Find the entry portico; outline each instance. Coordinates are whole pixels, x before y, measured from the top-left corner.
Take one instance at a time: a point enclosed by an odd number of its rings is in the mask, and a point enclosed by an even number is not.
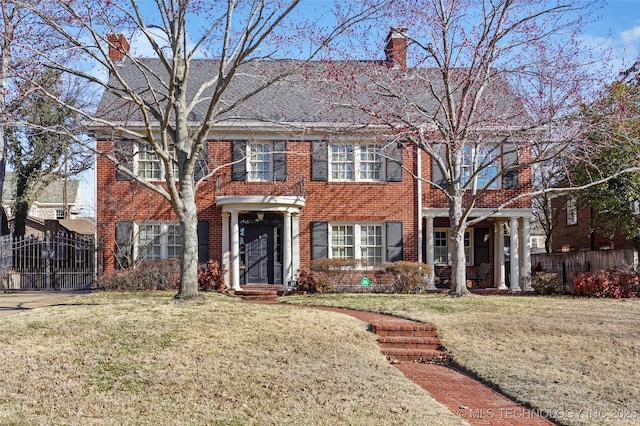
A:
[[[530,223],[533,217],[530,209],[505,209],[499,210],[478,208],[472,210],[469,217],[487,217],[487,221],[493,221],[494,247],[493,265],[494,287],[500,289],[508,289],[512,291],[531,290],[531,260],[530,237]],[[425,220],[425,263],[435,268],[434,218],[449,218],[449,208],[423,208],[422,215]],[[509,254],[510,258],[509,281],[509,288],[506,284],[506,261],[504,241],[505,233],[505,225],[507,225],[509,234]]]
[[[222,210],[222,263],[227,269],[225,276],[225,285],[235,290],[241,290],[241,276],[243,284],[281,284],[284,289],[293,279],[294,273],[300,266],[299,213],[306,203],[302,196],[217,196],[216,203]]]

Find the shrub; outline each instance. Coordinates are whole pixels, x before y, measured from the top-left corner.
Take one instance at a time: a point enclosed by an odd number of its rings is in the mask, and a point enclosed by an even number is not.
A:
[[[143,261],[134,268],[122,270],[118,270],[100,277],[98,283],[100,287],[106,290],[117,291],[134,291],[157,290],[177,290],[179,285],[180,277],[180,271],[178,259],[164,259],[162,260],[153,260]]]
[[[211,290],[222,291],[225,289],[224,274],[226,273],[226,269],[217,262],[218,261],[210,260],[205,264],[200,266],[198,273],[198,282],[200,290],[207,291]]]
[[[534,290],[539,294],[544,295],[563,294],[570,293],[572,289],[567,289],[563,284],[560,274],[551,272],[535,272],[531,280],[531,284]]]
[[[631,298],[640,296],[640,276],[635,272],[623,270],[602,270],[593,273],[589,272],[580,274],[574,278],[573,283],[574,295],[587,297],[610,298]]]
[[[319,274],[315,272],[304,269],[299,271],[298,278],[298,290],[306,291],[312,293],[328,293],[333,291],[333,285],[322,276],[325,274]]]
[[[396,277],[393,283],[394,293],[416,293],[425,290],[426,278],[433,272],[431,266],[420,262],[397,261],[399,262],[389,263],[385,264],[385,268],[387,272],[392,274]]]

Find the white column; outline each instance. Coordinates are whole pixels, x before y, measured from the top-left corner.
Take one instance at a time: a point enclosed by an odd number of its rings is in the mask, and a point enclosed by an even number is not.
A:
[[[284,214],[284,222],[282,239],[283,255],[283,287],[286,289],[289,282],[292,278],[292,236],[291,232],[292,226],[292,217],[291,212],[287,211]]]
[[[225,288],[230,288],[230,273],[229,273],[231,265],[230,264],[229,224],[230,215],[228,212],[222,212],[222,242],[222,264],[225,269],[224,278]]]
[[[522,285],[522,289],[525,291],[531,291],[531,256],[530,233],[530,218],[524,217],[520,219],[521,224],[520,245],[520,273]]]
[[[510,220],[510,291],[521,291],[519,274],[520,270],[519,257],[519,242],[518,219],[512,217]]]
[[[239,232],[238,213],[234,211],[231,214],[231,262],[232,289],[236,290],[241,290],[239,273],[240,269],[239,264],[240,260],[239,255]]]
[[[292,258],[292,268],[293,277],[296,278],[300,268],[300,246],[299,223],[300,218],[299,213],[294,213],[292,216],[292,236],[291,240]]]
[[[494,227],[494,286],[499,289],[507,289],[505,282],[505,265],[504,242],[504,222],[502,221],[496,220]]]
[[[426,264],[432,267],[432,274],[430,274],[428,285],[427,289],[436,289],[434,281],[435,275],[434,240],[434,229],[433,225],[434,219],[430,216],[426,216]]]

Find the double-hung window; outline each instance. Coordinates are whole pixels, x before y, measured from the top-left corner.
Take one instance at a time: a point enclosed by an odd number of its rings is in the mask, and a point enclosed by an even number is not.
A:
[[[468,145],[464,147],[461,168],[461,175],[462,181],[465,185],[470,180],[474,172],[478,170],[476,183],[478,188],[499,189],[499,179],[492,180],[497,176],[499,171],[498,163],[499,155],[499,146],[489,145],[482,145],[474,146]]]
[[[140,178],[148,180],[161,180],[161,163],[158,157],[151,147],[147,144],[139,143],[137,147],[136,159],[137,173]]]
[[[156,153],[148,144],[138,143],[135,155],[136,160],[135,165],[138,176],[143,179],[148,180],[161,180],[165,178],[165,167]],[[177,180],[178,174],[178,168],[175,153],[175,148],[171,147],[169,150],[169,154],[174,160],[172,164],[172,171]]]
[[[269,181],[273,180],[273,166],[272,143],[247,143],[247,172],[249,181]]]
[[[434,232],[434,263],[436,264],[445,265],[450,263],[449,254],[449,239],[450,233],[448,229],[436,229]],[[464,236],[464,244],[465,260],[466,264],[472,264],[472,253],[471,246],[472,248],[471,234],[469,231],[465,231]]]
[[[381,155],[382,146],[379,144],[331,144],[329,151],[329,158],[330,180],[335,181],[383,181],[383,159]]]
[[[181,252],[181,236],[179,224],[170,222],[154,222],[152,223],[142,223],[138,224],[136,244],[137,258],[141,260],[147,260],[173,258],[179,257]]]
[[[331,235],[330,240],[330,253],[332,258],[351,259],[358,259],[370,264],[379,264],[383,262],[383,250],[384,246],[383,237],[383,226],[379,224],[333,224],[330,228]]]

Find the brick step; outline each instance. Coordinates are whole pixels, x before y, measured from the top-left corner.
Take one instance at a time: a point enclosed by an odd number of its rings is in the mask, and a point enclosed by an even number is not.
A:
[[[371,327],[374,333],[380,336],[413,337],[436,337],[436,327],[432,325],[419,323],[399,322],[372,322]]]
[[[441,350],[442,346],[440,340],[435,337],[416,337],[394,336],[381,336],[377,339],[382,349],[383,348],[413,349]]]
[[[278,290],[264,290],[252,289],[248,290],[244,289],[242,290],[235,291],[235,295],[247,300],[276,300],[278,296]]]
[[[391,363],[406,363],[410,362],[415,363],[419,363],[440,364],[445,365],[449,363],[450,357],[444,352],[439,350],[425,349],[409,349],[387,348],[381,348],[382,352]]]

